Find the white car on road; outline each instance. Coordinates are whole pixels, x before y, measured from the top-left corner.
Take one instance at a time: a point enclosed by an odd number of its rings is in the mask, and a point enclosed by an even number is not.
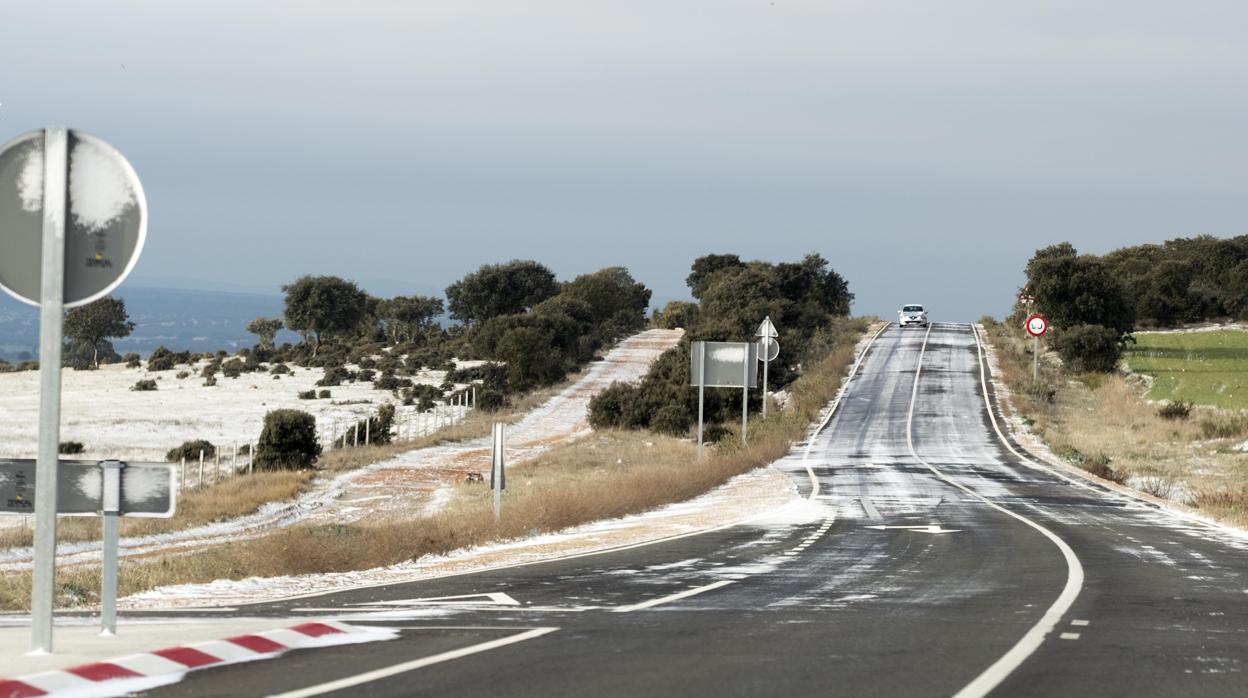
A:
[[[927,312],[922,305],[914,304],[904,305],[898,312],[899,316],[899,325],[904,328],[909,325],[918,325],[928,327],[929,323]]]

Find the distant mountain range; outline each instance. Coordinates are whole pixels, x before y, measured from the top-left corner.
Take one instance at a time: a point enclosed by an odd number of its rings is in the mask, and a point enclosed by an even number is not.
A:
[[[136,327],[129,337],[112,341],[118,353],[136,352],[145,356],[161,344],[174,351],[187,350],[201,352],[224,350],[232,352],[242,347],[255,345],[256,337],[243,328],[256,317],[282,317],[284,300],[281,296],[249,293],[123,286],[114,295],[125,300],[127,310]],[[0,292],[0,357],[11,361],[38,358],[39,309],[18,302]],[[279,342],[298,341],[299,335],[284,330],[278,337]]]

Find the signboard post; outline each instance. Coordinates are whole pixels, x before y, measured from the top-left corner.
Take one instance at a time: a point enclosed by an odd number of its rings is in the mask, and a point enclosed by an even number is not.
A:
[[[1042,315],[1034,314],[1026,320],[1026,330],[1035,340],[1033,347],[1033,382],[1038,382],[1038,371],[1039,341],[1040,337],[1046,333],[1048,328],[1046,319]]]
[[[51,128],[24,134],[0,148],[0,288],[18,300],[41,307],[40,348],[40,400],[36,484],[34,552],[32,579],[32,651],[52,652],[52,616],[54,590],[63,309],[92,302],[108,294],[131,272],[146,236],[146,202],[137,175],[122,155],[102,140],[76,130]]]
[[[768,407],[767,391],[768,383],[768,369],[770,361],[778,357],[779,345],[776,339],[778,333],[769,316],[766,316],[755,335],[760,337],[759,359],[764,362],[763,371],[763,387],[762,414],[765,419],[767,415]]]
[[[691,385],[699,388],[699,455],[702,451],[704,387],[743,388],[742,440],[746,439],[748,396],[749,387],[758,385],[758,344],[753,342],[693,342],[691,349]]]
[[[114,460],[100,462],[63,460],[59,462],[56,498],[59,515],[102,516],[101,626],[103,635],[116,634],[116,605],[119,562],[119,516],[169,518],[176,509],[176,466],[152,463],[126,463]],[[35,475],[42,465],[33,459],[0,459],[0,513],[39,514],[41,484]]]

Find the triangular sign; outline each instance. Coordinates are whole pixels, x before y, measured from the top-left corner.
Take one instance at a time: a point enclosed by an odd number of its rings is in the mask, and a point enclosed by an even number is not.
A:
[[[768,315],[760,325],[756,336],[768,338],[774,338],[778,337],[778,333],[769,316]]]

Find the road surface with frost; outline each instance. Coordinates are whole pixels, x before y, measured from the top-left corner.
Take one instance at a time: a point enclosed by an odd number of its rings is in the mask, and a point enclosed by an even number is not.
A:
[[[1248,540],[1239,532],[1186,518],[1034,462],[996,428],[976,333],[971,326],[936,323],[928,331],[888,329],[875,341],[827,428],[775,464],[807,499],[794,516],[757,520],[657,542],[406,582],[216,609],[221,615],[335,619],[399,629],[398,638],[359,651],[329,648],[255,664],[190,674],[179,685],[151,691],[150,696],[309,695],[348,690],[375,696],[477,696],[502,691],[515,696],[759,695],[1016,696],[1086,695],[1159,696],[1242,696],[1248,652]],[[250,600],[246,589],[232,589],[231,602]]]

